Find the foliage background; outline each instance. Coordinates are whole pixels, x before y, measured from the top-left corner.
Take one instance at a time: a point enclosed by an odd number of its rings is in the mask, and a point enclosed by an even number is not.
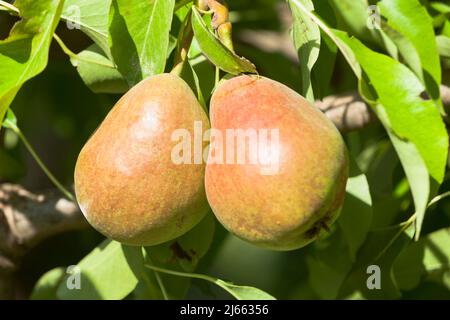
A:
[[[327,236],[302,249],[290,252],[274,252],[256,248],[232,236],[210,217],[178,242],[184,251],[193,247],[196,253],[188,259],[176,254],[173,243],[145,249],[145,258],[139,249],[104,243],[80,264],[83,274],[83,290],[65,290],[65,267],[76,264],[103,241],[103,237],[91,229],[59,235],[47,240],[29,252],[22,263],[16,286],[24,297],[71,299],[83,298],[128,299],[164,298],[161,280],[170,298],[230,298],[227,292],[200,279],[189,279],[155,272],[144,267],[144,261],[169,269],[210,275],[239,284],[259,288],[279,299],[387,298],[391,299],[450,298],[450,200],[445,198],[426,209],[427,202],[450,189],[447,168],[447,140],[444,111],[436,89],[442,83],[450,85],[450,6],[445,1],[385,0],[381,2],[361,0],[343,1],[336,0],[296,1],[308,7],[313,4],[317,15],[331,27],[357,37],[364,46],[337,30],[332,40],[324,29],[319,29],[293,1],[289,2],[294,15],[292,19],[287,1],[273,0],[231,1],[229,3],[235,51],[254,63],[260,74],[281,82],[311,98],[317,99],[360,89],[383,121],[344,136],[353,159],[351,176],[342,216]],[[53,173],[66,186],[73,184],[73,170],[79,150],[123,92],[142,77],[165,70],[142,70],[142,76],[127,70],[136,58],[121,45],[131,40],[143,59],[160,60],[161,50],[145,50],[138,29],[149,19],[138,19],[145,8],[140,1],[112,1],[110,19],[105,26],[110,36],[103,40],[85,30],[68,30],[66,23],[70,4],[88,7],[86,23],[101,27],[105,17],[98,1],[66,0],[64,5],[61,1],[42,1],[62,12],[62,19],[55,32],[76,55],[92,45],[92,37],[103,49],[104,60],[110,54],[117,64],[113,75],[83,64],[74,56],[68,57],[53,39],[45,69],[22,86],[11,104],[21,130]],[[1,131],[0,166],[0,181],[18,183],[32,189],[40,190],[53,187],[12,129]],[[201,53],[213,54],[218,49],[202,38],[194,42],[190,54],[190,66],[183,76],[207,102],[214,86],[215,66]],[[380,265],[382,272],[382,290],[366,290],[367,266],[371,264]],[[382,31],[367,29],[368,5],[377,3],[382,7]],[[17,17],[9,12],[0,11],[0,39],[6,39]],[[187,10],[183,6],[173,17],[168,48],[172,48]],[[335,45],[336,41],[351,51],[363,72],[358,79],[345,57]],[[8,43],[1,42],[0,50],[0,81],[15,72],[5,61]],[[39,14],[39,6],[30,1],[15,1],[22,13]],[[415,211],[419,221],[425,215],[419,241],[413,241],[414,227],[411,217]],[[164,34],[154,25],[152,44],[164,48]],[[159,21],[167,21],[161,1],[154,0],[151,7],[161,6],[155,14]],[[164,59],[166,72],[173,67],[175,48]],[[0,82],[1,104],[7,105],[3,88]],[[221,67],[227,58],[219,55],[215,63]],[[244,297],[259,297],[251,289]],[[429,99],[417,99],[424,90]],[[195,86],[195,74],[199,80],[199,86]]]

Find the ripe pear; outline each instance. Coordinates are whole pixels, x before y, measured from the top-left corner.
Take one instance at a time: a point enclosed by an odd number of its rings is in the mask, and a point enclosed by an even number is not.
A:
[[[175,143],[172,138],[173,132],[180,129],[194,135],[194,122],[201,123],[203,130],[209,129],[209,120],[190,88],[181,78],[170,74],[161,74],[143,80],[127,92],[112,109],[96,131],[81,150],[75,167],[75,191],[80,208],[88,221],[93,227],[106,236],[125,244],[146,246],[159,244],[176,238],[188,231],[202,219],[209,209],[206,199],[204,184],[205,164],[185,163],[180,164],[172,160],[172,153]]]
[[[328,118],[300,95],[283,84],[263,77],[242,75],[223,82],[214,92],[210,105],[211,141],[205,177],[206,194],[211,208],[218,219],[229,231],[242,239],[259,246],[274,250],[293,250],[306,245],[315,239],[335,221],[339,214],[343,202],[348,174],[348,155],[344,142],[339,132]]]

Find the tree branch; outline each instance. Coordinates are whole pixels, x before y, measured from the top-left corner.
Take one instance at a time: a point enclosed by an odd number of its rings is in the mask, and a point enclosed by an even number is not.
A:
[[[327,97],[322,100],[316,101],[315,106],[321,110],[335,125],[341,133],[345,133],[364,128],[377,120],[375,115],[370,108],[360,97],[357,93],[346,94]]]
[[[327,97],[320,101],[316,101],[315,106],[322,110],[326,115],[336,126],[342,133],[345,133],[361,129],[373,123],[378,121],[376,116],[368,105],[361,98],[357,92]],[[444,106],[450,107],[450,88],[441,84],[441,95]]]
[[[22,259],[27,252],[43,240],[60,233],[84,228],[88,225],[76,204],[62,197],[58,190],[53,190],[37,194],[29,191],[18,185],[8,184],[2,184],[0,187],[0,299],[14,297],[14,274],[19,267]]]

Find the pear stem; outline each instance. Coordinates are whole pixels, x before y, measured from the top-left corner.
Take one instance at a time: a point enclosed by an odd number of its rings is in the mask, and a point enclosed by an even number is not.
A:
[[[232,26],[229,20],[229,11],[226,5],[222,3],[224,1],[212,0],[206,0],[207,5],[214,13],[213,18],[211,22],[212,27],[216,30],[216,33],[219,39],[225,47],[227,47],[230,51],[234,53],[234,48],[232,40]]]
[[[150,268],[154,273],[156,279],[161,291],[164,298],[164,300],[170,300],[167,291],[163,282],[159,274],[158,268],[157,267],[153,267],[153,263],[149,256],[147,255],[146,259],[151,263],[150,265],[148,264],[145,265]]]

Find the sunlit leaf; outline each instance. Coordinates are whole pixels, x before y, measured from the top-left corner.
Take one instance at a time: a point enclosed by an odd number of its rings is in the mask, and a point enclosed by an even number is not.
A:
[[[92,45],[77,55],[77,59],[72,59],[72,63],[76,66],[78,72],[84,83],[95,93],[123,93],[127,91],[129,87],[126,81],[111,61],[104,55],[99,47],[95,45]]]
[[[406,62],[421,80],[430,95],[442,109],[442,103],[440,99],[440,94],[439,87],[441,83],[441,71],[437,46],[431,18],[424,7],[419,0],[385,0],[380,2],[381,11],[382,15],[386,17],[388,25],[398,32],[403,38],[396,37],[400,52],[404,58]]]
[[[220,41],[208,28],[205,24],[199,12],[193,7],[192,14],[192,25],[195,36],[202,51],[212,63],[230,74],[237,74],[246,72],[251,73],[256,73],[255,67],[251,62],[244,58],[238,56],[225,47]]]
[[[12,29],[8,38],[0,41],[0,121],[1,123],[7,110],[20,88],[26,81],[40,73],[46,67],[48,59],[48,53],[53,34],[59,20],[62,11],[63,1],[45,0],[40,1],[26,0],[17,0],[14,5],[21,11],[22,20],[16,23]]]
[[[448,37],[443,35],[439,35],[441,36],[437,36],[436,39],[440,56],[447,58],[450,58],[450,37]]]
[[[369,49],[356,39],[347,37],[346,33],[335,31],[337,35],[351,47],[376,93],[378,103],[372,103],[378,116],[386,128],[401,160],[410,184],[414,198],[416,212],[418,216],[416,237],[420,234],[421,226],[430,195],[436,189],[434,184],[442,182],[444,175],[448,150],[448,135],[438,109],[432,101],[422,99],[420,95],[425,88],[410,70],[392,58],[375,52]],[[429,177],[423,170],[427,170],[429,174],[435,181],[430,186]],[[366,96],[368,91],[362,94]],[[368,99],[373,100],[374,96]]]
[[[64,7],[61,18],[66,21],[66,27],[70,29],[79,29],[91,38],[103,51],[109,58],[111,56],[108,44],[108,27],[109,13],[111,4],[111,0],[65,0]]]
[[[294,18],[292,32],[292,36],[295,47],[296,47],[300,62],[302,81],[302,93],[309,101],[314,102],[314,94],[311,79],[311,71],[319,56],[320,47],[321,41],[320,30],[316,23],[313,22],[310,17],[306,15],[297,7],[290,2],[289,1],[292,12]],[[314,6],[312,0],[298,0],[302,1],[305,7],[312,11],[314,10]]]
[[[418,285],[422,278],[428,274],[434,273],[441,270],[449,270],[450,266],[450,232],[445,229],[431,233],[417,242],[411,243],[399,256],[395,262],[394,267],[394,272],[396,280],[400,288],[407,290],[413,289]]]
[[[65,274],[65,269],[61,267],[50,270],[42,275],[35,285],[31,294],[30,299],[35,300],[57,300],[57,289]]]
[[[174,0],[154,0],[150,1],[132,0],[113,0],[111,7],[109,34],[109,44],[114,61],[122,75],[123,75],[131,87],[146,77],[164,72],[169,44],[170,31],[173,14],[174,4]]]
[[[73,270],[72,274],[67,275],[61,283],[57,291],[57,296],[61,299],[96,299],[115,300],[125,298],[136,286],[138,282],[138,276],[134,272],[128,261],[126,253],[127,247],[123,246],[119,243],[111,240],[106,240],[79,262]],[[75,278],[80,277],[79,283],[80,289],[69,287],[72,279],[76,285]]]

